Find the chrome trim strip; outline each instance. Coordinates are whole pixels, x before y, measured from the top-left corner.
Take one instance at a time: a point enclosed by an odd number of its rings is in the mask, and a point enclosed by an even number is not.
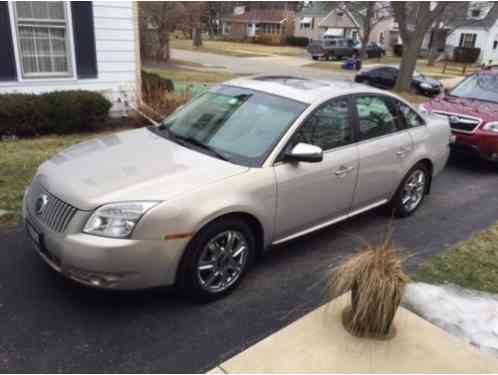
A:
[[[364,207],[360,209],[354,211],[350,213],[328,221],[310,228],[304,230],[283,238],[279,240],[273,242],[272,245],[277,245],[302,236],[318,230],[328,226],[355,216],[362,213],[374,208],[382,205],[388,202],[388,199],[384,199],[382,200]]]

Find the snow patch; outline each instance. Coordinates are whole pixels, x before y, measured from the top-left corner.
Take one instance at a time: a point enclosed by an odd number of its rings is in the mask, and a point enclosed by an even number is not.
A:
[[[451,284],[438,286],[424,283],[409,283],[406,287],[403,299],[403,305],[408,309],[427,320],[445,330],[451,334],[462,338],[469,343],[498,357],[498,296],[492,294],[465,289]]]

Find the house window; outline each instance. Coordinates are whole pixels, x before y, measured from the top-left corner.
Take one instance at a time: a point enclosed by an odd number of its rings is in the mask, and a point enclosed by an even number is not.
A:
[[[63,1],[45,2],[23,2],[15,2],[16,25],[19,54],[21,62],[22,74],[26,77],[65,76],[71,75],[70,64],[66,8]]]
[[[471,14],[471,15],[473,18],[477,18],[480,17],[481,11],[480,9],[472,9]]]
[[[493,43],[493,49],[497,49],[498,47],[498,42],[496,39]]]
[[[313,18],[311,17],[303,17],[300,22],[300,30],[306,31],[310,31],[312,27],[312,22]]]
[[[463,33],[462,33],[460,38],[460,42],[459,46],[462,47],[468,47],[472,48],[475,47],[476,40],[477,34]]]

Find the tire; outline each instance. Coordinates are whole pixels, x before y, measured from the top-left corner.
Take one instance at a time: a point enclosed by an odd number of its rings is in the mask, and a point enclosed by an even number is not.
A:
[[[207,225],[198,232],[188,245],[179,268],[178,279],[179,288],[188,296],[199,302],[209,302],[225,296],[231,292],[239,285],[253,261],[256,247],[255,237],[250,227],[244,220],[234,217],[227,217],[215,221]],[[226,247],[228,242],[227,233],[232,233],[234,255],[245,242],[245,249],[238,257],[231,256]],[[235,275],[236,263],[240,267],[240,271]],[[229,280],[230,274],[235,277]],[[214,243],[221,244],[217,248]],[[222,285],[225,278],[226,285]],[[200,266],[206,269],[200,270]],[[212,268],[207,268],[210,264]]]
[[[391,201],[389,206],[393,209],[395,216],[402,218],[412,215],[420,206],[423,201],[428,190],[428,185],[430,181],[430,175],[426,166],[422,163],[418,163],[406,174]],[[412,184],[412,191],[406,191],[408,184]],[[423,177],[423,183],[420,179],[421,174]],[[405,202],[409,197],[412,201]]]
[[[319,57],[317,56],[312,56],[312,59],[315,60],[319,60]]]

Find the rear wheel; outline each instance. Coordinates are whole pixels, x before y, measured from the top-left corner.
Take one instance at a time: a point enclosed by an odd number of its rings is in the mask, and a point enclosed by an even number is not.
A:
[[[394,210],[395,215],[399,217],[405,217],[414,213],[420,206],[426,194],[430,176],[427,168],[423,163],[419,163],[410,170],[404,178],[391,202],[391,205]]]
[[[208,225],[197,234],[188,246],[180,267],[178,278],[180,286],[189,296],[201,301],[210,301],[226,295],[237,287],[252,262],[255,251],[255,238],[249,226],[244,221],[234,217],[218,220]]]

